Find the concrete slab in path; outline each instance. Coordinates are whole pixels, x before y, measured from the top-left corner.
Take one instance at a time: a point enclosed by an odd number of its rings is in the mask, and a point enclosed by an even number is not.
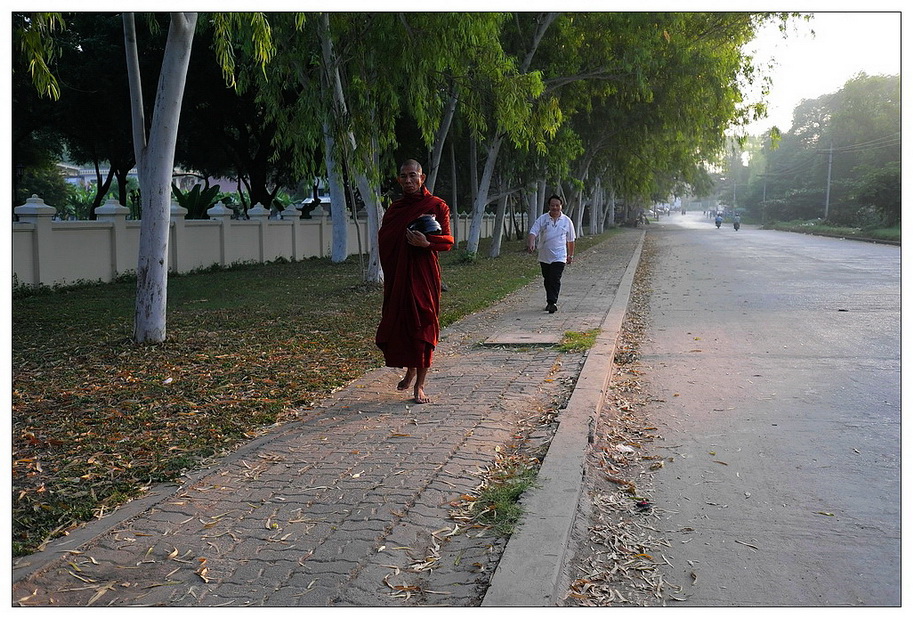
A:
[[[563,336],[559,333],[552,332],[546,333],[522,332],[510,332],[506,333],[498,333],[487,339],[484,344],[489,346],[502,345],[535,345],[550,346],[559,344]]]

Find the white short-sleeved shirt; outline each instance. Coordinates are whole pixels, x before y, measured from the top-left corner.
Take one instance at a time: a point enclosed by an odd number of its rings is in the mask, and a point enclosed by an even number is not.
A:
[[[572,220],[562,213],[556,222],[547,212],[536,219],[531,228],[529,234],[537,237],[538,259],[542,263],[567,262],[567,243],[576,241],[575,229]]]

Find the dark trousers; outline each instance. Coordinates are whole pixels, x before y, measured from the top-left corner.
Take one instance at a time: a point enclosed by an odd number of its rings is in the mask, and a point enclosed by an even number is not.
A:
[[[540,265],[545,287],[547,304],[556,304],[559,296],[561,284],[561,279],[565,266],[565,262],[560,262],[546,263],[540,262]]]

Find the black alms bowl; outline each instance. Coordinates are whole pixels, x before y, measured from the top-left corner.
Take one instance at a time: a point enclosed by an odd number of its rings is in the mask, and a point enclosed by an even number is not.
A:
[[[408,226],[408,229],[420,232],[426,235],[438,235],[442,234],[442,227],[433,214],[424,214],[411,222]]]

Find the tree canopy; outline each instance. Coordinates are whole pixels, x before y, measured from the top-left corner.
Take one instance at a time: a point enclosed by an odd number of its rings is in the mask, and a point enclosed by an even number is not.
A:
[[[138,40],[158,51],[155,62],[162,62],[152,118],[140,57],[130,57],[126,76],[123,63],[106,63],[93,79],[96,83],[130,83],[129,92],[111,93],[110,120],[128,99],[133,113],[133,149],[140,172],[145,227],[150,193],[155,195],[154,212],[167,220],[168,179],[176,160],[200,171],[237,178],[253,200],[270,202],[280,186],[326,178],[333,202],[333,261],[346,260],[345,216],[364,207],[372,236],[401,158],[422,159],[433,185],[448,153],[450,176],[441,175],[438,187],[473,216],[465,248],[475,254],[482,216],[496,202],[504,210],[507,196],[527,205],[530,217],[543,205],[546,191],[564,194],[579,223],[588,213],[591,230],[606,218],[616,197],[631,204],[702,189],[707,181],[707,166],[720,160],[727,128],[751,120],[763,104],[743,100],[742,88],[761,73],[741,48],[765,21],[790,19],[782,13],[625,12],[539,13],[281,13],[173,14],[167,33],[154,13],[142,30],[126,19],[128,53]],[[72,96],[58,85],[62,45],[82,53],[109,30],[110,14],[18,14],[15,37],[29,76],[40,96],[59,98]],[[93,158],[127,166],[120,147],[125,133],[119,120],[103,140],[104,128],[71,136],[74,153],[92,148]],[[176,158],[171,146],[156,150],[156,137],[177,129],[178,120],[161,114],[181,114]],[[180,72],[193,61],[188,86],[167,71],[180,41]],[[148,258],[150,264],[165,263],[164,236]],[[68,23],[80,24],[68,40],[62,36]],[[85,69],[68,67],[64,79]],[[368,280],[382,276],[369,268]]]
[[[198,170],[237,177],[256,199],[269,199],[278,186],[325,175],[322,123],[330,119],[332,131],[348,135],[366,155],[346,163],[368,174],[377,189],[395,173],[395,153],[409,152],[427,159],[426,166],[436,174],[447,140],[460,140],[456,153],[466,153],[469,139],[481,146],[481,160],[453,162],[468,181],[467,165],[476,165],[480,174],[490,154],[496,160],[533,157],[536,167],[503,161],[504,168],[543,177],[551,184],[580,182],[603,174],[620,195],[645,196],[699,181],[702,167],[720,153],[726,126],[746,120],[757,102],[743,102],[739,80],[760,72],[740,50],[764,21],[786,16],[768,13],[583,12],[572,13],[329,13],[329,25],[337,54],[335,62],[347,108],[344,118],[335,114],[330,92],[323,88],[317,13],[204,14],[200,17],[181,127],[179,161]],[[61,89],[52,66],[67,80],[81,69],[58,62],[65,28],[77,25],[69,47],[99,39],[113,15],[100,13],[30,14],[20,31],[21,49],[31,60],[29,75],[44,94],[60,95]],[[108,60],[93,65],[99,80],[124,79],[122,64]],[[471,204],[481,188],[460,184],[461,204]],[[110,162],[121,160],[114,143],[94,150]],[[100,132],[73,140],[73,151],[89,148]],[[506,139],[510,146],[498,157],[492,147]],[[530,186],[537,178],[515,179],[509,186]],[[576,152],[557,143],[566,139],[583,148]],[[159,50],[164,47],[164,32],[159,32]],[[563,157],[549,157],[553,149]]]
[[[901,135],[900,76],[870,76],[862,73],[847,81],[839,91],[802,101],[794,110],[792,128],[775,141],[768,135],[756,139],[747,147],[752,159],[743,170],[740,163],[731,171],[731,175],[741,175],[736,201],[759,219],[784,221],[821,218],[836,224],[858,227],[898,225],[900,218],[900,181]]]

